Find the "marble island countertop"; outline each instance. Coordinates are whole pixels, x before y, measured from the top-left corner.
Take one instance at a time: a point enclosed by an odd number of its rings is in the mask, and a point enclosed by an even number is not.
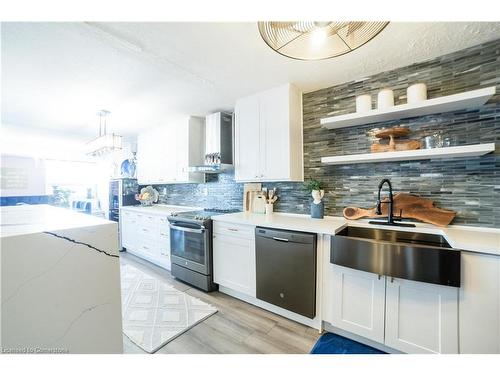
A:
[[[275,213],[269,216],[262,214],[256,214],[240,212],[236,213],[215,216],[212,220],[238,224],[243,224],[289,230],[309,232],[321,234],[334,235],[347,226],[367,227],[443,235],[452,247],[457,249],[496,255],[500,255],[500,229],[494,228],[463,226],[457,226],[453,225],[446,227],[440,227],[429,224],[419,223],[415,223],[416,228],[400,227],[389,227],[382,225],[375,225],[367,223],[370,220],[347,220],[342,217],[335,217],[327,216],[323,219],[313,219],[308,215],[281,213]]]
[[[105,219],[94,216],[76,212],[72,210],[48,205],[21,205],[19,206],[6,206],[0,207],[0,237],[5,237],[19,235],[45,232],[50,231],[79,228],[102,225],[117,225],[116,223]]]
[[[122,353],[123,347],[121,312],[119,244],[118,245],[118,223],[67,209],[44,205],[1,206],[1,234],[0,245],[2,292],[1,296],[2,316],[1,346],[8,351],[18,348],[39,348],[43,350],[57,349],[65,353]]]

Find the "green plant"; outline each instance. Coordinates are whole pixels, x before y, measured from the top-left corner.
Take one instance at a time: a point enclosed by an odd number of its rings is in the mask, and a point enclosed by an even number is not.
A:
[[[322,190],[322,184],[320,181],[316,180],[311,180],[306,184],[306,188],[311,192],[314,190]]]

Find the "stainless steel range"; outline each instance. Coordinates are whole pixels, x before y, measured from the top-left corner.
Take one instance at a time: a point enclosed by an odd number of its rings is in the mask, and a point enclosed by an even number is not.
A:
[[[206,209],[204,210],[173,213],[168,217],[170,228],[171,260],[171,272],[173,276],[200,289],[207,291],[213,291],[218,289],[218,285],[213,282],[213,273],[212,228],[212,221],[210,217],[226,213],[237,212],[237,210]]]

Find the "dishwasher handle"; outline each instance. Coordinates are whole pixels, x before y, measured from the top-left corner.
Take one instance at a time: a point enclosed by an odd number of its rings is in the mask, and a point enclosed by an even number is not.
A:
[[[255,232],[256,238],[263,238],[267,239],[271,241],[277,241],[285,243],[316,244],[316,234],[312,233],[286,230],[270,228],[262,227],[256,227]]]
[[[272,237],[272,239],[277,241],[284,242],[289,242],[289,239],[285,238],[276,237]]]

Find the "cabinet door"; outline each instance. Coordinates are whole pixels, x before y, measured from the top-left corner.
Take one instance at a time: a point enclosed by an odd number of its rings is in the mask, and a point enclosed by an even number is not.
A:
[[[374,274],[334,265],[332,265],[332,294],[331,303],[333,304],[331,321],[332,325],[378,342],[383,343],[384,337],[385,277]]]
[[[472,354],[488,354],[492,353],[500,354],[500,256],[461,252],[461,287],[459,293],[459,312],[460,352]]]
[[[407,353],[458,353],[458,288],[437,285],[393,278],[388,277],[386,291],[386,314],[385,345]]]
[[[290,130],[289,115],[290,109],[289,90],[289,86],[285,85],[274,89],[263,92],[260,96],[260,155],[260,171],[259,178],[266,180],[286,180],[290,179]]]
[[[170,246],[169,226],[167,217],[162,216],[158,218],[158,233],[159,263],[163,266],[169,270],[171,269]]]
[[[221,285],[253,297],[256,297],[256,280],[255,257],[255,241],[251,239],[236,236],[216,234],[213,237],[213,261],[214,281]]]
[[[237,101],[235,109],[235,179],[238,181],[254,181],[260,179],[259,159],[260,157],[260,126],[259,103],[258,96],[251,96]]]
[[[136,214],[128,211],[121,211],[120,225],[121,227],[120,233],[121,237],[121,242],[122,246],[126,249],[134,249],[136,246],[136,238],[137,218]]]
[[[151,146],[153,139],[152,133],[147,132],[138,136],[137,155],[137,176],[139,184],[148,184],[152,182],[153,177],[152,172],[154,168],[151,161],[155,159],[153,159],[154,150]]]

